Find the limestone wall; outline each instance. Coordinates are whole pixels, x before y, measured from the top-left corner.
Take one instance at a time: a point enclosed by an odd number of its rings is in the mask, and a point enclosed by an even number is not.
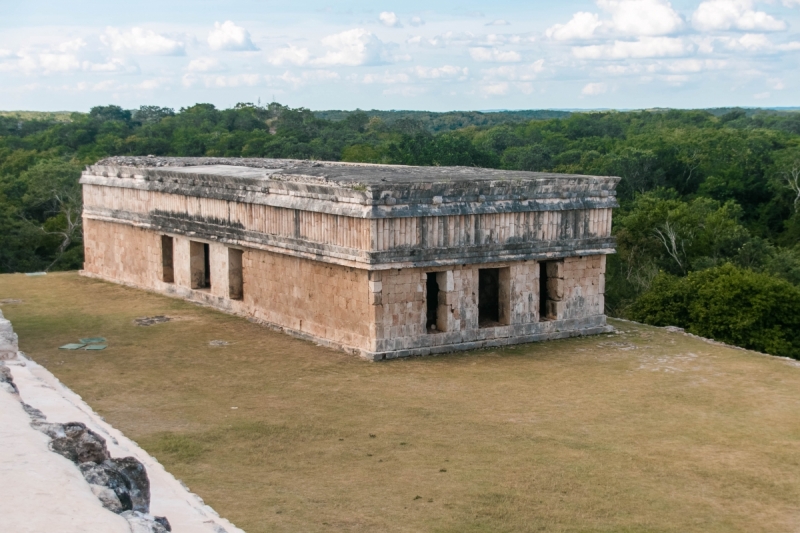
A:
[[[84,246],[85,256],[83,271],[117,281],[122,281],[146,288],[155,289],[161,287],[161,244],[160,235],[151,231],[124,224],[84,219]]]
[[[517,261],[430,268],[408,268],[370,271],[251,248],[241,250],[241,293],[231,294],[231,246],[172,234],[174,283],[163,282],[162,234],[128,225],[89,219],[85,220],[86,274],[179,296],[252,317],[295,333],[368,354],[409,355],[454,346],[473,346],[549,338],[565,330],[574,334],[603,327],[605,256],[599,255],[547,260],[549,321],[540,320],[540,263],[536,261]],[[498,319],[490,325],[479,322],[479,281],[481,269],[499,269]],[[203,241],[209,246],[210,288],[192,289],[192,265],[204,267]],[[427,299],[435,298],[437,309],[436,331],[427,329]],[[434,271],[440,293],[427,295],[427,274]]]
[[[253,316],[271,323],[286,327],[292,330],[354,348],[371,351],[370,332],[372,319],[368,278],[369,273],[365,270],[323,263],[316,261],[256,250],[247,250],[244,255],[244,305]]]
[[[584,317],[604,313],[605,272],[606,264],[606,255],[596,255],[594,256],[572,257],[565,258],[561,261],[550,263],[557,269],[552,269],[554,274],[551,278],[556,278],[561,287],[559,291],[560,300],[554,302],[554,314],[558,320]]]
[[[245,249],[242,257],[243,297],[241,301],[229,299],[229,247],[219,243],[209,242],[211,288],[192,290],[190,238],[174,235],[174,283],[162,282],[161,234],[127,225],[88,219],[84,228],[86,253],[84,272],[101,278],[184,297],[257,318],[281,327],[347,347],[370,351],[374,348],[370,340],[372,317],[369,296],[368,271],[258,250]]]
[[[479,341],[525,336],[558,329],[560,320],[594,319],[604,325],[603,303],[605,256],[586,256],[554,261],[560,277],[550,280],[558,284],[555,319],[552,323],[540,322],[539,297],[539,263],[535,261],[508,262],[461,266],[439,271],[439,297],[427,295],[426,276],[432,269],[400,269],[372,272],[370,286],[375,318],[375,344],[377,352],[399,351]],[[479,270],[483,268],[499,268],[501,272],[500,319],[498,324],[490,327],[479,327],[478,295]],[[429,297],[438,297],[437,332],[430,333],[426,327],[426,302]]]

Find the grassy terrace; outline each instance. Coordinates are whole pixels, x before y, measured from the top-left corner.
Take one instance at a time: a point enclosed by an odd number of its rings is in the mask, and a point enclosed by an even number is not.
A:
[[[721,347],[655,328],[615,321],[619,334],[380,363],[367,362],[279,334],[244,320],[187,303],[66,273],[44,276],[0,275],[0,303],[19,334],[21,348],[79,394],[99,413],[145,448],[221,514],[249,532],[388,531],[403,532],[634,531],[770,532],[796,531],[800,513],[800,367],[792,361]],[[96,334],[109,339],[109,349],[99,352],[57,350],[60,345]],[[135,317],[167,315],[175,320],[147,327],[134,325]],[[212,339],[230,342],[228,346],[210,346]]]

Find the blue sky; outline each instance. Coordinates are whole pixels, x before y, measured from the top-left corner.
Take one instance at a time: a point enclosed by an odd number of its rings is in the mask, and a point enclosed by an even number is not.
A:
[[[609,108],[755,106],[800,106],[800,0],[566,0],[561,2],[481,1],[400,2],[364,1],[169,1],[139,0],[135,2],[0,0],[0,109],[79,110],[110,103],[132,108],[147,104],[178,108],[205,101],[224,108],[240,102],[273,101],[316,109],[419,109],[440,111],[462,109]]]

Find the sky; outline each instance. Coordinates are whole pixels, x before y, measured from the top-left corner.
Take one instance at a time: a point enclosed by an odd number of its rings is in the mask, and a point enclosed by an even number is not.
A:
[[[407,109],[436,111],[514,109],[612,109],[800,106],[800,0],[563,0],[559,2],[495,0],[388,1],[244,0],[140,0],[125,2],[90,0],[0,0],[0,110],[85,111],[96,105],[116,104],[128,109],[150,104],[180,109],[203,101],[224,108],[243,102],[272,102],[313,109]]]

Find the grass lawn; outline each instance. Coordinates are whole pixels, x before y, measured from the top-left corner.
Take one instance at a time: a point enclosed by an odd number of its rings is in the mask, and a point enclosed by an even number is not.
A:
[[[250,533],[351,531],[434,532],[640,532],[796,532],[800,521],[800,367],[796,362],[718,346],[661,329],[613,321],[617,334],[374,364],[277,333],[242,319],[173,299],[65,273],[36,277],[0,275],[0,305],[20,336],[21,348],[79,394],[99,413],[145,448],[221,514]],[[105,336],[110,342],[106,351],[59,351],[57,347],[87,336]],[[156,315],[173,317],[170,322],[144,327],[135,325],[134,318]],[[212,347],[213,339],[231,344]]]

